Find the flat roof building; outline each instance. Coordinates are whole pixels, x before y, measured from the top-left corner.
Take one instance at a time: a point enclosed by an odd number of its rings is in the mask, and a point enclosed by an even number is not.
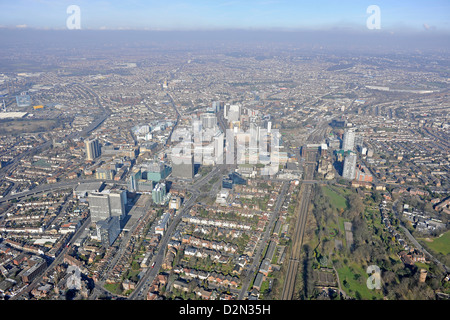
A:
[[[125,205],[127,201],[126,192],[125,190],[107,190],[109,191],[96,192],[90,193],[88,197],[89,208],[91,216],[91,221],[95,223],[96,222],[107,219],[113,216],[117,216],[121,220],[125,217],[126,213]]]
[[[176,178],[185,179],[193,179],[194,175],[194,156],[191,154],[180,154],[178,155],[172,155],[172,176]]]

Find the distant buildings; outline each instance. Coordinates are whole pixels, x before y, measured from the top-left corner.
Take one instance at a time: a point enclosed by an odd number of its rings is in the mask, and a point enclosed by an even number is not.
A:
[[[27,107],[31,105],[31,97],[27,94],[23,94],[16,96],[16,102],[18,107]]]

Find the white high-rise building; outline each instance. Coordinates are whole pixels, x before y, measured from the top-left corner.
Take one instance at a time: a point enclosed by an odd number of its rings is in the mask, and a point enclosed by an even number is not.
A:
[[[240,115],[241,109],[240,105],[230,105],[230,108],[228,114],[228,120],[229,122],[238,121],[240,120]]]
[[[218,131],[213,138],[214,148],[215,163],[218,164],[223,164],[224,162],[223,157],[224,159],[224,133],[220,131]]]
[[[344,179],[352,180],[355,179],[356,175],[356,163],[357,157],[355,153],[351,152],[350,154],[345,157],[343,170],[342,175]]]
[[[355,141],[355,133],[353,129],[347,129],[343,135],[342,148],[345,151],[354,151]]]
[[[206,113],[205,113],[200,116],[200,117],[202,125],[202,128],[207,129],[212,129],[216,127],[217,125],[217,118],[214,114]]]

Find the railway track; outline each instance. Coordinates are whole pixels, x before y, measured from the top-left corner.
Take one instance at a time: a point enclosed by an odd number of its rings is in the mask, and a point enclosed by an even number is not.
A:
[[[293,236],[292,249],[290,255],[288,266],[281,299],[284,300],[293,300],[296,279],[301,259],[301,251],[308,212],[313,186],[310,184],[303,184],[300,190],[298,198],[299,200],[298,205],[296,208],[295,215],[297,219]],[[307,160],[305,174],[305,180],[312,180],[313,178],[315,167],[315,161],[317,156],[317,152],[311,151],[307,153]]]

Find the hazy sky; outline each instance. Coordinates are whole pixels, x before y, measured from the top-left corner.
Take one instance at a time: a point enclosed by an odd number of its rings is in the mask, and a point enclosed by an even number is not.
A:
[[[38,28],[65,29],[68,16],[66,10],[69,5],[79,5],[82,29],[144,29],[161,30],[222,29],[226,28],[249,29],[327,29],[336,28],[367,29],[366,22],[370,14],[365,11],[369,5],[378,5],[381,11],[381,29],[391,31],[439,31],[450,32],[450,0],[444,0],[369,0],[318,0],[312,1],[292,0],[132,0],[0,0],[0,27],[21,28],[25,27]]]

